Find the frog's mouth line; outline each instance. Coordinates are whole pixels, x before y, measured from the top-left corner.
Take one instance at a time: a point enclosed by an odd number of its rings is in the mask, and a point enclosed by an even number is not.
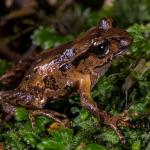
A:
[[[114,55],[114,58],[118,58],[118,57],[122,56],[127,52],[128,48],[123,48],[125,49],[121,49],[121,51],[120,51]]]

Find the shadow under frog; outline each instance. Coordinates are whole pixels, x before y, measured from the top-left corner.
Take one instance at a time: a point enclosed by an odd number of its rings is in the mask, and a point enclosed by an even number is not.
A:
[[[117,134],[120,140],[124,141],[124,138],[118,128],[118,125],[125,126],[129,124],[126,117],[125,117],[124,113],[120,114],[117,116],[111,116],[97,106],[96,102],[92,99],[91,94],[91,90],[99,78],[106,72],[110,65],[112,60],[125,53],[132,42],[131,36],[125,31],[121,29],[112,27],[112,19],[103,18],[100,22],[98,26],[90,29],[83,35],[79,37],[73,41],[64,45],[59,46],[55,48],[46,50],[40,53],[35,56],[26,57],[22,59],[11,69],[4,74],[0,79],[0,81],[6,85],[9,84],[13,84],[17,80],[22,80],[16,89],[8,91],[0,91],[0,103],[2,107],[3,111],[10,115],[15,115],[16,108],[20,106],[29,109],[29,117],[33,127],[35,124],[35,116],[40,115],[44,115],[65,126],[68,121],[66,115],[44,108],[45,104],[49,101],[56,101],[61,98],[73,94],[68,89],[68,87],[75,89],[76,93],[80,93],[80,101],[82,106],[88,110],[94,115],[103,120],[104,124],[110,126]],[[18,79],[14,77],[17,75]]]

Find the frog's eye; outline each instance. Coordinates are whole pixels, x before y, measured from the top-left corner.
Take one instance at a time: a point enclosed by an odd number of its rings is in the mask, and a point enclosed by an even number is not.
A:
[[[101,43],[95,43],[97,42],[94,43],[92,49],[90,50],[96,54],[100,55],[101,56],[108,54],[109,51],[108,42],[105,41]]]

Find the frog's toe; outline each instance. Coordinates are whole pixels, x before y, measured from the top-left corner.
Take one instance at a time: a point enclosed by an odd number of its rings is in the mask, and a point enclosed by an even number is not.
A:
[[[32,128],[34,128],[36,123],[35,120],[35,116],[33,115],[31,109],[29,112],[29,118],[31,122]]]
[[[70,128],[71,127],[71,123],[69,119],[65,118],[67,119],[63,119],[62,122],[62,126],[66,128]]]
[[[0,91],[0,104],[4,103],[3,102],[3,100],[5,96],[6,92],[4,91]]]
[[[63,121],[62,119],[62,124],[58,123],[59,122],[54,122],[50,125],[48,130],[55,129],[55,130],[59,130],[61,127],[68,128],[71,126],[69,119],[64,119]]]
[[[120,115],[112,116],[108,116],[110,115],[105,116],[104,121],[105,124],[109,126],[115,131],[118,136],[120,140],[123,144],[125,143],[125,139],[121,132],[120,131],[118,127],[118,126],[121,127],[130,126],[129,119],[121,114]]]

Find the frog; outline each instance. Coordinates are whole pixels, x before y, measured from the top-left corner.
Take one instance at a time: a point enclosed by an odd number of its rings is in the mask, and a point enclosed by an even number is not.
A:
[[[114,27],[113,23],[113,19],[109,18],[102,18],[98,25],[91,28],[83,34],[78,37],[74,40],[65,44],[52,48],[42,51],[35,55],[27,56],[20,60],[13,68],[9,70],[3,75],[0,78],[1,83],[8,85],[12,84],[16,81],[20,81],[15,89],[5,90],[0,90],[0,105],[2,106],[2,110],[7,114],[11,116],[15,116],[16,111],[18,107],[23,107],[27,109],[29,113],[29,117],[31,121],[32,126],[35,127],[35,117],[39,115],[46,116],[58,123],[64,126],[67,126],[69,121],[68,117],[64,114],[45,108],[45,105],[49,102],[57,102],[76,94],[80,95],[80,102],[81,106],[87,110],[93,115],[103,122],[106,125],[113,129],[118,136],[121,141],[125,140],[118,126],[125,126],[129,125],[129,120],[125,117],[125,113],[123,112],[116,116],[110,115],[97,104],[94,100],[91,95],[91,91],[96,83],[107,70],[111,66],[111,62],[121,56],[125,54],[132,43],[133,39],[128,32],[120,28]]]

